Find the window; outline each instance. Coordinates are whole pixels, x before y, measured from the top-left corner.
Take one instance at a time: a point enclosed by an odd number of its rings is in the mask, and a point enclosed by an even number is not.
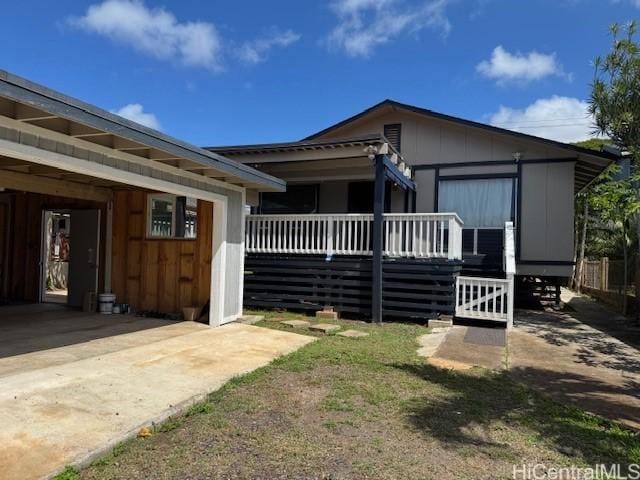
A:
[[[492,178],[490,179],[446,180],[439,181],[438,196],[438,212],[458,213],[464,224],[464,228],[503,228],[505,223],[513,219],[513,190],[514,178]]]
[[[374,189],[374,182],[369,181],[367,182],[352,182],[348,184],[348,213],[373,213]]]
[[[384,125],[384,135],[394,148],[399,152],[401,151],[401,124],[390,124]]]
[[[347,212],[350,213],[373,213],[374,209],[374,194],[375,186],[373,181],[364,181],[360,182],[350,182],[348,185]],[[385,184],[385,197],[384,212],[389,213],[391,209],[391,182],[386,181]]]
[[[197,232],[197,199],[186,197],[181,197],[165,194],[154,194],[148,196],[147,229],[147,236],[153,238],[166,238],[195,239]]]
[[[270,192],[261,194],[260,207],[261,214],[306,214],[317,213],[318,209],[318,185],[289,185],[286,192]]]

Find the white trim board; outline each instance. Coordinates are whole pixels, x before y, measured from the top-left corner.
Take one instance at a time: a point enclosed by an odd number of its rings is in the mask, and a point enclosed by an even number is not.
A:
[[[0,139],[0,155],[7,156],[34,163],[58,168],[72,172],[112,181],[127,185],[169,193],[176,195],[189,196],[202,200],[227,202],[227,196],[220,194],[206,191],[187,186],[126,171],[109,166],[34,147]]]

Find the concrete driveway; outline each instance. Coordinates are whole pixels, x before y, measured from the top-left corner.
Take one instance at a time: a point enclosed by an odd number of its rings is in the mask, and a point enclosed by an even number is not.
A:
[[[543,391],[562,402],[569,403],[607,418],[618,421],[640,431],[640,331],[627,320],[587,297],[577,296],[565,289],[561,297],[567,307],[564,312],[535,311],[518,311],[516,326],[509,334],[509,369],[512,376]]]
[[[138,431],[140,427],[166,418],[220,387],[231,378],[258,368],[313,341],[311,337],[239,324],[231,324],[215,329],[196,323],[174,323],[123,316],[88,315],[61,309],[37,311],[23,307],[1,307],[0,312],[0,384],[0,478],[25,480],[47,477],[71,463],[85,463]]]

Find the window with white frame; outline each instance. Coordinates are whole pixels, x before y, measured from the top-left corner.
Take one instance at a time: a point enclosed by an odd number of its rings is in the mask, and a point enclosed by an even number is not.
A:
[[[197,234],[197,199],[188,197],[165,194],[148,194],[147,219],[147,237],[155,238],[195,239]]]

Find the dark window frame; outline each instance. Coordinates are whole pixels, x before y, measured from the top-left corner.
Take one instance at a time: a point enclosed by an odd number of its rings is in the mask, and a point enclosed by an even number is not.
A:
[[[312,214],[319,213],[319,184],[301,184],[295,185],[289,185],[286,192],[261,192],[259,206],[257,210],[259,214],[266,215],[272,214],[275,215],[300,214]],[[266,210],[264,205],[265,201],[265,196],[270,195],[288,195],[292,194],[301,188],[310,188],[314,189],[314,208],[310,211],[300,211],[300,209],[292,208],[288,211],[281,211],[277,212],[272,210]]]

